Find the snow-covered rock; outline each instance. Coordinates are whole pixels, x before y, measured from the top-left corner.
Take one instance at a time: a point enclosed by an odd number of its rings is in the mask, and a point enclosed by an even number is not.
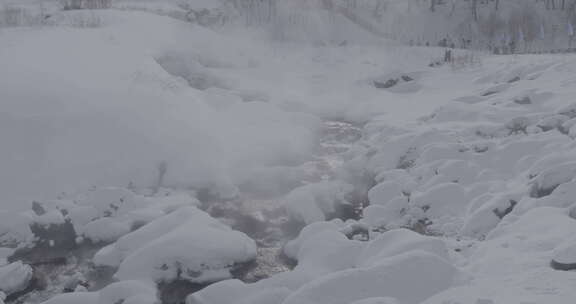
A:
[[[27,288],[31,280],[33,275],[33,271],[32,267],[21,262],[19,261],[3,266],[0,266],[0,291],[8,295],[21,291]]]
[[[317,274],[329,273],[354,267],[356,259],[364,246],[363,242],[348,239],[345,235],[337,231],[327,230],[316,234],[306,239],[301,245],[296,258],[298,262],[297,268]]]
[[[390,201],[395,198],[403,195],[403,190],[401,185],[396,182],[391,181],[389,182],[384,182],[377,185],[370,189],[368,193],[368,197],[371,205],[386,205]]]
[[[456,183],[444,183],[433,187],[426,191],[426,192],[415,194],[412,200],[415,206],[422,208],[427,217],[432,219],[453,216],[458,216],[463,214],[468,204],[468,200],[465,189],[460,185]]]
[[[568,212],[570,217],[576,220],[576,204],[575,204],[570,207]]]
[[[16,242],[24,242],[32,238],[33,236],[29,226],[31,221],[32,220],[28,217],[20,214],[16,214],[13,212],[4,211],[0,210],[0,245],[5,243],[8,244]]]
[[[388,297],[378,297],[374,298],[369,298],[357,301],[355,301],[349,304],[398,304],[398,302],[396,299]]]
[[[283,252],[289,257],[293,259],[297,259],[300,250],[304,243],[309,239],[313,237],[317,234],[321,233],[325,231],[338,231],[345,224],[340,220],[334,220],[327,222],[316,222],[306,226],[301,230],[297,238],[293,240],[287,242],[283,248]]]
[[[458,271],[444,260],[433,254],[420,251],[413,251],[382,260],[377,264],[371,267],[345,270],[324,276],[306,285],[289,296],[283,303],[288,304],[347,304],[370,297],[391,297],[396,298],[402,303],[415,304],[449,287],[452,283]]]
[[[145,278],[157,281],[171,281],[179,278],[195,282],[211,282],[231,277],[230,270],[238,264],[248,262],[256,257],[256,247],[253,241],[241,232],[234,231],[203,212],[193,207],[186,207],[157,220],[121,238],[115,243],[98,252],[95,257],[95,263],[102,265],[118,266],[117,277],[123,280]]]
[[[471,214],[467,218],[461,232],[462,235],[470,237],[481,238],[485,237],[491,230],[497,226],[500,221],[514,209],[518,202],[512,195],[505,194],[490,198]]]
[[[84,226],[80,232],[82,236],[94,242],[102,242],[107,243],[115,241],[119,238],[131,231],[131,222],[121,222],[112,218],[105,217],[91,222]]]
[[[570,181],[576,177],[576,162],[568,162],[547,169],[542,172],[532,181],[533,185],[531,191],[531,197],[541,197],[549,195],[557,187],[562,184]]]
[[[47,301],[41,303],[43,304],[76,304],[80,303],[85,304],[100,304],[99,297],[99,292],[75,292],[73,293],[66,293],[54,296]]]
[[[153,304],[157,303],[156,286],[148,281],[148,283],[141,281],[123,281],[111,284],[98,292],[99,296],[99,304],[130,303],[135,304],[139,303],[144,304]]]
[[[567,241],[563,244],[554,250],[552,259],[551,263],[551,267],[557,270],[576,270],[576,239],[572,239]]]
[[[443,259],[448,260],[448,251],[446,246],[443,241],[437,238],[422,235],[407,229],[394,229],[386,232],[380,235],[375,239],[369,242],[358,257],[356,262],[359,267],[368,267],[373,266],[390,257],[414,250],[426,252],[436,255]]]
[[[292,217],[308,224],[319,221],[325,221],[328,217],[337,215],[338,208],[344,205],[349,205],[348,197],[353,190],[352,185],[343,182],[335,181],[327,181],[306,185],[295,189],[284,198],[284,206]]]

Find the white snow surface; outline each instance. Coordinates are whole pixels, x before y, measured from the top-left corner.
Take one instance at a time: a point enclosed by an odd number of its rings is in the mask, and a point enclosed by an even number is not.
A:
[[[4,266],[0,266],[0,291],[7,295],[8,295],[24,290],[28,285],[32,278],[33,272],[32,268],[28,265],[21,263],[23,262],[18,261]]]
[[[86,240],[103,246],[92,259],[96,265],[114,267],[117,281],[101,290],[58,295],[44,303],[144,304],[157,302],[156,283],[182,279],[197,283],[215,283],[187,297],[187,304],[429,304],[466,303],[481,304],[574,303],[576,272],[553,269],[550,262],[575,263],[576,115],[576,56],[568,55],[493,56],[477,52],[455,51],[455,56],[472,56],[475,60],[430,68],[428,64],[442,56],[443,49],[399,46],[364,34],[361,44],[344,44],[324,27],[325,15],[316,16],[306,39],[297,39],[307,27],[284,32],[292,43],[282,43],[256,31],[223,29],[219,31],[191,24],[162,12],[183,9],[173,3],[131,1],[110,10],[54,12],[51,26],[5,28],[0,34],[0,247],[0,288],[5,295],[20,291],[32,276],[32,268],[20,262],[7,264],[15,246],[34,242],[30,224],[45,227],[72,224],[79,245]],[[258,257],[255,241],[199,209],[208,201],[231,201],[247,194],[286,193],[272,199],[292,218],[306,224],[297,237],[284,245],[283,254],[299,263],[293,269],[253,283],[232,279],[231,269]],[[326,121],[346,121],[361,129],[362,137],[334,159],[324,160],[330,174],[311,182],[305,179],[307,166],[322,157],[321,128]],[[356,199],[370,203],[359,220],[330,219],[340,206],[357,203]],[[410,80],[389,88],[376,88],[375,83],[408,76]],[[365,229],[365,241],[350,236],[351,230]],[[43,210],[25,211],[33,199]],[[309,41],[331,41],[322,45],[311,45]]]

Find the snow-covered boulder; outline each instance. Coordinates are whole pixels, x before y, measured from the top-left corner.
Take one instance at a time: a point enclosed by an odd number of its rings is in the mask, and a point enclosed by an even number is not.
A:
[[[576,118],[576,103],[572,103],[572,104],[565,106],[561,108],[557,111],[558,114],[566,116],[570,118],[570,119],[575,118]]]
[[[119,221],[113,218],[105,217],[106,218],[101,218],[91,222],[84,226],[80,232],[85,238],[89,239],[94,242],[102,242],[107,243],[115,241],[122,236],[130,232],[132,223],[128,221]]]
[[[517,199],[508,194],[502,194],[488,198],[483,204],[467,217],[460,233],[465,236],[477,238],[483,238],[494,228],[495,228],[502,219],[511,212],[518,203]]]
[[[554,250],[551,265],[552,268],[558,270],[576,270],[576,239],[571,239],[566,242]]]
[[[388,297],[377,297],[373,298],[369,298],[357,301],[355,301],[349,304],[399,304],[399,303],[396,299]]]
[[[99,251],[95,256],[94,261],[97,265],[118,266],[117,278],[124,280],[147,278],[156,281],[169,281],[177,279],[184,279],[193,282],[211,282],[228,278],[233,267],[254,259],[256,255],[256,245],[251,239],[241,232],[234,231],[202,211],[194,207],[186,207],[177,210],[146,225],[139,229],[122,237],[112,244]]]
[[[0,210],[0,246],[3,244],[9,244],[27,241],[33,237],[33,235],[29,227],[31,220],[30,218],[20,214],[15,214],[14,212],[4,211]]]
[[[562,124],[568,120],[567,116],[561,115],[552,115],[541,119],[537,124],[537,125],[542,131],[546,132],[552,130],[561,128]]]
[[[333,273],[322,277],[307,284],[289,296],[282,304],[347,304],[371,297],[393,297],[406,304],[415,304],[451,286],[457,273],[457,269],[438,256],[427,252],[413,251],[382,260],[379,264],[366,268],[351,269]]]
[[[327,181],[307,185],[297,188],[290,192],[284,199],[284,205],[291,217],[304,222],[308,224],[319,221],[323,221],[330,217],[338,215],[339,208],[350,204],[347,197],[353,192],[353,186],[344,182],[334,181]]]
[[[423,192],[414,195],[412,202],[415,206],[422,208],[428,218],[438,218],[454,216],[459,216],[466,211],[468,200],[465,189],[460,185],[456,183],[444,183],[435,186]]]
[[[14,254],[15,250],[14,248],[6,248],[0,247],[0,266],[4,266],[4,265],[8,264],[8,259],[10,256]]]
[[[73,293],[66,293],[58,295],[42,303],[43,304],[76,304],[80,303],[85,304],[101,304],[99,300],[99,292],[75,292]]]
[[[316,222],[306,226],[301,230],[297,238],[293,240],[287,242],[283,248],[284,254],[290,258],[297,259],[300,250],[304,243],[305,242],[316,235],[325,231],[337,231],[343,227],[344,223],[340,220],[334,220],[327,222]]]
[[[20,261],[3,266],[0,267],[0,291],[8,295],[21,291],[27,288],[33,276],[33,270],[31,266],[24,264]]]
[[[371,205],[385,205],[391,200],[395,198],[403,195],[403,191],[402,187],[399,183],[392,181],[389,181],[378,184],[369,190],[368,195],[369,201]]]
[[[265,290],[258,292],[239,301],[238,304],[279,304],[289,295],[291,291],[286,288],[273,288]]]
[[[79,205],[84,206],[90,206],[95,208],[98,210],[99,216],[115,216],[126,212],[130,210],[138,208],[141,202],[136,195],[136,194],[124,188],[106,187],[108,188],[100,188],[89,191],[77,200]]]
[[[343,234],[339,232],[331,230],[320,232],[311,237],[307,238],[302,244],[296,258],[299,264],[296,267],[308,272],[312,272],[316,274],[323,274],[342,270],[354,267],[356,258],[360,254],[365,242],[350,240]]]
[[[569,209],[568,213],[571,218],[576,220],[576,204],[575,204],[573,205],[572,205]]]
[[[150,282],[136,281],[122,281],[111,284],[99,291],[99,304],[114,304],[119,303],[142,304],[153,304],[157,303],[156,286]]]
[[[407,229],[395,229],[386,232],[380,235],[375,239],[368,243],[357,258],[357,266],[362,267],[366,267],[373,266],[390,257],[412,251],[416,250],[430,253],[448,261],[448,251],[444,242],[438,238],[422,235]]]
[[[232,277],[230,272],[234,267],[252,260],[256,258],[256,244],[243,233],[220,227],[199,226],[193,222],[189,222],[149,243],[127,256],[120,265],[116,276],[122,280],[148,278],[157,281],[171,281],[177,279],[182,279],[198,283],[212,282]]]
[[[533,179],[532,184],[532,188],[530,194],[531,196],[536,198],[543,197],[549,195],[561,184],[566,183],[570,181],[576,177],[576,162],[569,162],[565,163],[562,163],[544,170]]]
[[[157,304],[156,287],[154,283],[143,281],[123,281],[119,282],[113,283],[101,290],[96,292],[80,292],[64,293],[56,296],[41,304],[76,304],[80,303],[85,304],[116,304],[120,303],[125,304]]]
[[[376,228],[380,228],[388,226],[396,221],[401,219],[403,210],[408,207],[408,198],[404,196],[398,197],[388,202],[385,206],[377,205],[371,205],[364,208],[363,213],[363,217],[362,221],[366,223],[370,226]]]

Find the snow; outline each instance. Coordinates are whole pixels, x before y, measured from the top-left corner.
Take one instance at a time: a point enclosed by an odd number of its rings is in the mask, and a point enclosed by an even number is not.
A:
[[[321,182],[319,183],[311,184],[296,188],[285,197],[284,206],[293,218],[303,221],[308,224],[318,221],[323,221],[336,212],[338,206],[348,204],[347,197],[352,191],[352,186],[342,182]]]
[[[42,303],[43,304],[74,304],[78,303],[91,304],[99,304],[99,297],[98,293],[94,292],[77,292],[73,293],[67,293],[58,295],[54,297],[49,300]]]
[[[403,195],[401,185],[395,182],[383,182],[370,189],[368,193],[368,197],[371,205],[385,205],[391,200]]]
[[[80,233],[86,238],[91,240],[95,242],[103,242],[107,243],[115,241],[119,238],[131,231],[131,225],[128,223],[122,223],[110,218],[102,218],[97,220],[96,220],[89,223],[82,229]]]
[[[46,23],[2,28],[0,39],[0,202],[0,289],[6,296],[23,289],[39,266],[10,261],[19,250],[34,250],[41,243],[56,244],[51,235],[33,235],[50,228],[73,227],[58,237],[70,238],[87,264],[110,267],[116,281],[105,287],[58,295],[57,288],[42,291],[36,303],[54,295],[47,303],[156,303],[161,294],[157,284],[181,280],[209,286],[187,297],[188,304],[432,304],[461,303],[482,304],[573,303],[575,276],[575,241],[576,149],[575,58],[572,54],[493,56],[482,52],[454,50],[455,63],[429,66],[443,55],[444,48],[403,46],[386,38],[390,33],[423,45],[423,38],[454,31],[446,22],[444,4],[433,15],[421,4],[390,0],[385,13],[359,2],[354,10],[340,0],[332,12],[319,1],[291,1],[279,3],[274,21],[249,24],[248,13],[208,0],[173,1],[119,0],[108,10],[59,11],[55,5],[46,5]],[[284,271],[253,283],[233,271],[252,262],[262,268],[262,252],[278,251],[298,263],[291,269],[282,263]],[[202,20],[187,20],[188,9],[205,9],[214,23],[205,28]],[[452,20],[463,20],[459,4]],[[551,19],[554,10],[533,15]],[[37,14],[41,7],[22,3]],[[335,136],[325,129],[343,131]],[[361,215],[349,210],[362,207]],[[506,5],[501,14],[512,13]]]
[[[33,271],[31,266],[24,264],[20,261],[2,266],[0,266],[0,291],[8,295],[24,290],[28,285],[31,280],[33,275]]]
[[[240,232],[228,231],[221,228],[201,226],[194,222],[190,222],[158,238],[127,256],[119,266],[116,276],[122,280],[145,278],[150,278],[156,281],[170,281],[179,278],[200,283],[211,282],[231,277],[230,270],[235,264],[247,262],[254,259],[256,255],[256,247],[252,240]]]
[[[574,239],[566,240],[566,243],[561,245],[554,250],[553,257],[553,261],[557,263],[570,265],[571,268],[574,268],[576,261],[576,243]]]
[[[376,265],[367,268],[346,270],[328,275],[312,282],[289,296],[283,303],[288,304],[298,303],[303,304],[347,304],[364,298],[389,296],[396,298],[403,303],[417,303],[436,293],[445,289],[450,286],[457,272],[455,268],[436,256],[425,252],[415,251],[382,260]]]
[[[395,304],[399,302],[396,299],[388,297],[379,297],[377,298],[369,298],[353,302],[349,304]]]
[[[254,242],[242,233],[233,230],[203,212],[193,207],[186,207],[155,220],[141,228],[133,232],[120,237],[116,242],[104,248],[97,253],[94,260],[97,265],[118,266],[116,277],[122,280],[141,279],[147,279],[158,282],[163,281],[169,282],[179,278],[199,283],[215,281],[230,277],[230,269],[237,264],[247,262],[255,258],[256,250]],[[110,228],[106,233],[115,233]]]
[[[156,289],[153,284],[145,283],[138,281],[121,281],[110,285],[98,292],[99,296],[98,299],[100,303],[133,303],[152,304],[156,303]]]
[[[369,243],[361,252],[357,259],[358,266],[363,267],[367,267],[379,264],[381,260],[406,252],[414,250],[426,252],[436,255],[441,258],[448,260],[448,251],[446,246],[442,240],[431,237],[421,235],[406,229],[396,229],[383,233]]]

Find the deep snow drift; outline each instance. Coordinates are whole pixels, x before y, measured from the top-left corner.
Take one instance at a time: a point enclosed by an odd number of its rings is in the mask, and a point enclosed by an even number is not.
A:
[[[576,203],[576,103],[576,57],[569,55],[495,56],[456,50],[454,64],[438,64],[443,49],[402,47],[363,31],[362,43],[312,45],[307,41],[272,41],[259,31],[215,31],[163,13],[174,6],[160,4],[151,12],[142,11],[142,3],[126,3],[124,9],[54,12],[50,19],[53,26],[5,28],[0,37],[0,302],[114,304],[120,303],[255,304],[483,304],[572,303],[576,293]],[[342,35],[362,30],[349,23]],[[86,25],[84,17],[97,22]]]

